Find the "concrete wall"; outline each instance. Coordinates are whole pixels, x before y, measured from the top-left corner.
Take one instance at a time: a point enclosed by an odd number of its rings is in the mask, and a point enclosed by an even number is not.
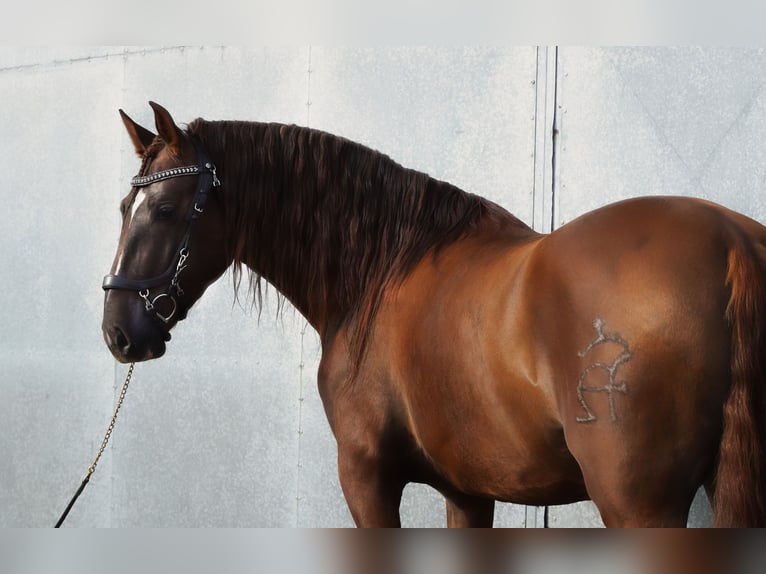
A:
[[[321,128],[380,149],[402,163],[499,202],[535,228],[545,232],[590,209],[624,197],[667,192],[708,197],[764,221],[764,147],[757,145],[766,125],[764,53],[756,50],[515,48],[511,49],[137,48],[101,48],[0,50],[0,260],[4,266],[0,275],[0,421],[0,526],[46,526],[54,522],[95,454],[126,368],[114,363],[101,339],[101,279],[111,265],[119,226],[118,203],[138,165],[115,110],[121,107],[140,123],[151,126],[150,99],[164,104],[180,123],[197,118],[283,121]],[[337,479],[335,446],[316,391],[315,375],[320,353],[317,336],[292,308],[277,317],[273,291],[259,321],[248,303],[235,303],[229,276],[212,288],[177,329],[164,360],[138,365],[117,429],[95,476],[67,522],[72,526],[351,526]],[[404,492],[403,521],[408,526],[441,526],[444,522],[443,500],[427,488],[413,485]],[[550,508],[550,524],[557,526],[601,525],[592,504]],[[498,505],[497,526],[541,526],[543,509]],[[710,512],[703,497],[695,503],[692,524],[707,524]],[[561,137],[552,139],[554,116]]]

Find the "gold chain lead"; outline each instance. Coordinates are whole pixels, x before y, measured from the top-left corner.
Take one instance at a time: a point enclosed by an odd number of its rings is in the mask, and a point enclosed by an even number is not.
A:
[[[88,469],[85,479],[86,481],[94,473],[97,465],[106,448],[108,442],[115,426],[117,417],[126,395],[129,384],[131,380],[135,363],[131,363],[127,372],[125,380],[123,384],[113,413],[108,427],[95,458]]]

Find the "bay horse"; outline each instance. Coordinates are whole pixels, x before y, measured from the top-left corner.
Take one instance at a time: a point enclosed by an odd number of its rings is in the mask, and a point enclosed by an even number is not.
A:
[[[495,500],[532,505],[557,505],[592,499],[607,526],[685,526],[692,499],[700,486],[707,488],[717,526],[766,526],[766,394],[763,389],[766,354],[766,229],[754,220],[704,200],[674,197],[635,198],[597,209],[546,235],[536,232],[495,203],[399,165],[381,153],[323,131],[273,123],[194,120],[182,131],[164,107],[152,102],[157,135],[119,112],[142,165],[122,203],[122,229],[113,266],[104,281],[103,335],[118,362],[142,361],[163,356],[172,328],[225,270],[233,266],[235,289],[245,278],[259,301],[263,282],[268,282],[305,317],[321,337],[318,389],[337,444],[340,485],[355,523],[360,526],[398,526],[402,488],[409,482],[427,483],[445,495],[448,526],[492,526]]]

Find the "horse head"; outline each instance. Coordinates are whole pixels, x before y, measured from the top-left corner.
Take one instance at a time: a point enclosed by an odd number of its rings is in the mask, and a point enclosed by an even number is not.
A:
[[[121,117],[142,164],[138,175],[131,180],[131,189],[121,202],[122,228],[111,272],[104,279],[105,300],[102,328],[107,345],[116,359],[122,362],[142,361],[163,356],[172,327],[185,317],[189,309],[230,264],[224,239],[224,211],[216,167],[202,144],[177,126],[168,111],[151,101],[158,135],[136,123],[120,110]]]

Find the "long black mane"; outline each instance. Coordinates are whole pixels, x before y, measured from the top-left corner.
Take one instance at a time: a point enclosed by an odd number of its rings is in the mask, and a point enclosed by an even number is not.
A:
[[[404,278],[429,251],[438,250],[472,230],[489,211],[518,224],[527,227],[492,202],[416,171],[404,168],[385,155],[357,143],[321,131],[292,125],[248,122],[209,122],[198,118],[188,126],[188,132],[202,141],[217,164],[226,193],[227,241],[235,266],[235,284],[239,285],[243,265],[247,266],[251,287],[261,301],[261,278],[269,280],[308,317],[339,311],[345,321],[360,327],[357,352],[362,353],[384,289]],[[301,298],[309,289],[314,296]]]

